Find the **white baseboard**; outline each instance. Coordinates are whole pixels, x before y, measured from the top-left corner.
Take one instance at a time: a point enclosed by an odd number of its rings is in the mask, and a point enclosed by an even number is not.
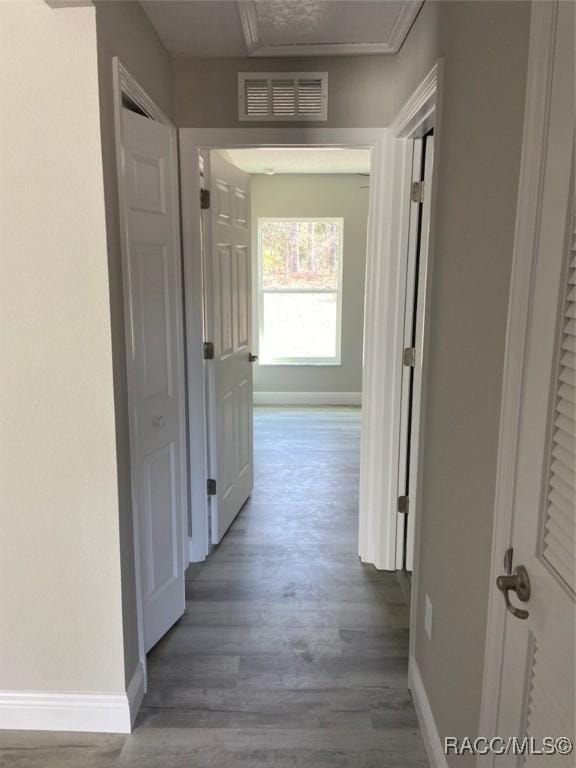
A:
[[[411,691],[423,739],[430,764],[434,768],[449,768],[441,740],[427,694],[415,659],[411,659],[409,667],[409,687]]]
[[[254,392],[253,399],[254,405],[286,405],[309,406],[340,405],[361,406],[361,392]]]
[[[139,664],[126,693],[110,694],[96,694],[20,691],[0,691],[0,730],[29,730],[85,732],[130,733],[144,695],[145,686],[143,667]]]

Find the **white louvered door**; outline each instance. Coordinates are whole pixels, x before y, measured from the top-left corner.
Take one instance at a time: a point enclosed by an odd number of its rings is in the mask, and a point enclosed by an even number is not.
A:
[[[513,566],[525,565],[531,584],[531,598],[523,604],[512,591],[510,601],[530,614],[524,621],[506,612],[504,652],[498,711],[498,733],[489,735],[526,737],[575,737],[576,707],[576,603],[575,599],[576,521],[576,218],[574,210],[574,6],[569,3],[560,3],[556,28],[556,43],[538,243],[530,304],[530,313],[518,430],[518,446],[512,528]],[[501,756],[494,761],[496,766],[576,766],[576,755],[564,756]]]

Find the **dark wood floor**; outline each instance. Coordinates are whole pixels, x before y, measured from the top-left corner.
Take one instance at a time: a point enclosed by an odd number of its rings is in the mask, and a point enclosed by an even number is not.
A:
[[[204,564],[192,566],[187,573],[187,611],[181,620],[149,654],[149,690],[132,736],[82,736],[71,734],[16,734],[0,739],[0,766],[14,768],[324,768],[415,768],[428,765],[407,686],[408,611],[395,577],[360,563],[357,557],[357,510],[360,420],[358,409],[258,409],[255,414],[255,488],[252,496],[218,548]]]

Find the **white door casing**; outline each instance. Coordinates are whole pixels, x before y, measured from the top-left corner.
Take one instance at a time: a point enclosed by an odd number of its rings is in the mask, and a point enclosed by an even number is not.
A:
[[[209,453],[210,475],[216,482],[216,492],[210,499],[212,543],[219,542],[251,493],[253,485],[253,394],[252,365],[250,361],[252,328],[252,299],[250,233],[250,193],[249,176],[223,159],[218,152],[212,151],[206,158],[206,175],[209,180],[210,208],[206,213],[209,221],[205,246],[205,296],[207,339],[214,344],[214,358],[207,363],[208,373]]]
[[[576,507],[576,407],[575,403],[576,255],[574,205],[574,6],[570,3],[533,4],[524,144],[506,354],[491,590],[481,728],[484,735],[574,738],[576,669],[576,607],[574,590]],[[512,591],[510,601],[530,614],[523,620],[504,610],[503,597],[496,589],[495,576],[504,572],[502,557],[507,546],[513,547],[513,567],[525,566],[531,585],[530,598],[524,605]],[[529,765],[574,765],[574,755],[527,759]],[[524,760],[511,755],[481,759],[481,764],[519,766]]]
[[[187,523],[183,316],[182,311],[182,288],[176,141],[174,129],[122,108],[122,169],[120,193],[124,215],[126,258],[124,278],[125,283],[131,437],[135,508],[134,522],[139,545],[140,582],[144,648],[147,652],[185,611],[184,583],[186,527]]]

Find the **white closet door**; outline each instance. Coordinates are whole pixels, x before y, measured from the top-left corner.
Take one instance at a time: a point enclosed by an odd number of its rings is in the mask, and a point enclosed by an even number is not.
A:
[[[131,418],[136,507],[135,521],[140,546],[141,586],[145,649],[149,650],[184,612],[184,545],[186,533],[185,442],[182,294],[176,147],[174,132],[170,127],[122,109],[124,188],[121,192],[126,208],[127,276],[126,292],[128,307]]]

